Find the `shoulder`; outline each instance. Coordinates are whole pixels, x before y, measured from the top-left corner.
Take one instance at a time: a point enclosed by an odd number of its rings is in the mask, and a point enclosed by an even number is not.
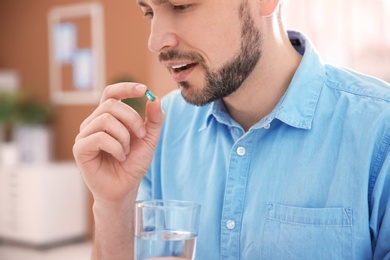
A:
[[[325,100],[330,102],[326,106],[333,106],[335,111],[338,111],[351,120],[358,120],[361,125],[371,126],[386,132],[387,137],[390,133],[390,84],[380,79],[359,73],[355,71],[344,68],[328,65],[326,65],[326,80],[322,91],[327,93]]]
[[[390,84],[384,81],[374,77],[359,73],[355,71],[348,69],[340,67],[330,65],[326,65],[326,83],[325,85],[329,88],[341,93],[352,96],[359,97],[362,99],[368,99],[373,100],[376,102],[382,103],[386,106],[390,106]]]
[[[340,117],[345,117],[350,120],[358,120],[361,125],[365,125],[366,129],[370,125],[376,129],[386,132],[385,135],[388,136],[390,127],[390,84],[377,78],[366,75],[347,69],[328,65],[326,68],[326,80],[322,91],[325,97],[325,106],[332,106],[334,110],[340,113]]]
[[[330,65],[326,65],[326,73],[327,73],[325,85],[323,91],[327,92],[327,97],[325,101],[333,100],[335,102],[329,102],[324,106],[333,106],[333,111],[337,111],[339,118],[343,118],[344,122],[356,129],[350,131],[361,131],[356,128],[362,129],[372,137],[376,136],[377,142],[376,147],[383,151],[389,151],[390,147],[390,84],[382,80],[347,69]]]

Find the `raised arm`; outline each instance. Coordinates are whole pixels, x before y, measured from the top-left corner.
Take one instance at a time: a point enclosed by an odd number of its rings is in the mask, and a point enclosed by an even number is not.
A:
[[[152,102],[148,101],[146,107],[146,116],[144,121],[139,114],[127,105],[121,102],[121,99],[141,97],[146,92],[146,86],[136,83],[120,83],[106,87],[98,107],[80,126],[80,132],[77,137],[73,149],[74,156],[84,179],[94,198],[93,212],[95,221],[94,244],[92,259],[131,259],[133,252],[133,206],[141,179],[146,173],[151,163],[156,146],[158,141],[164,118],[160,102],[158,98]]]

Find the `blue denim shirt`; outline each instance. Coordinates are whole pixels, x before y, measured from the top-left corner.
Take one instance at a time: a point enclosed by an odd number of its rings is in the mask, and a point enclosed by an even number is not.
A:
[[[197,201],[202,207],[198,238],[196,260],[231,259],[251,260],[258,259],[390,259],[390,87],[385,82],[344,69],[324,64],[309,41],[304,39],[305,48],[302,61],[286,93],[272,112],[246,132],[230,117],[221,100],[202,107],[191,106],[183,100],[178,89],[166,96],[163,105],[167,116],[153,163],[139,190],[139,199],[158,198]]]

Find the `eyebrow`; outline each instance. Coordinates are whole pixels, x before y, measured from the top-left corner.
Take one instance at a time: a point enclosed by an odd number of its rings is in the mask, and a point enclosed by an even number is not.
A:
[[[137,0],[137,4],[142,7],[147,7],[149,6],[145,1],[141,0]],[[168,0],[150,0],[156,3],[157,4],[162,4],[170,1]]]
[[[142,0],[137,0],[137,4],[141,7],[144,7],[149,6]]]

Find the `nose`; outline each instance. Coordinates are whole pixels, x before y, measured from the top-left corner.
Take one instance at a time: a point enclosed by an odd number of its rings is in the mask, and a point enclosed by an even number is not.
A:
[[[159,17],[155,15],[152,20],[151,25],[151,29],[148,42],[148,47],[150,51],[158,53],[176,47],[178,44],[178,38],[175,32],[174,27],[174,23],[169,21],[168,19],[164,19],[163,17]]]

